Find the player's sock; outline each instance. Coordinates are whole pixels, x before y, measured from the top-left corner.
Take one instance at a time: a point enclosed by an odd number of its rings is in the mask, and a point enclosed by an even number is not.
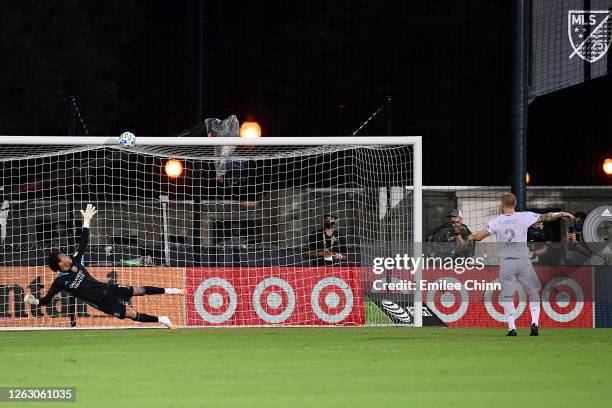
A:
[[[178,288],[167,288],[163,289],[165,290],[164,294],[172,295],[183,294],[184,294],[184,289]]]
[[[142,289],[145,295],[152,295],[159,294],[163,294],[165,293],[165,289],[163,288],[148,286],[143,286]]]
[[[507,301],[505,302],[501,302],[502,306],[503,306],[508,325],[509,330],[516,330],[515,321],[515,309],[514,302],[512,301]]]
[[[529,305],[531,314],[532,324],[539,325],[540,307],[540,303],[539,301],[537,302],[529,302]]]
[[[136,316],[134,320],[136,321],[143,322],[151,323],[154,322],[158,322],[159,320],[157,316],[153,316],[142,313],[140,313],[136,312]]]

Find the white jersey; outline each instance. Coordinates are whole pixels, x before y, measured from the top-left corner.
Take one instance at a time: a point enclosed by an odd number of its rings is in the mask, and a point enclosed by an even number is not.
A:
[[[527,246],[527,234],[528,228],[539,220],[539,214],[531,212],[515,212],[511,214],[502,214],[493,219],[485,226],[485,230],[491,234],[495,234],[499,247],[499,259],[529,259],[529,254]]]

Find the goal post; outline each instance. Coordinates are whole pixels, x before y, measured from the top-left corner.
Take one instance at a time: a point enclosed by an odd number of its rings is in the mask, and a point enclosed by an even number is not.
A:
[[[135,286],[186,287],[185,297],[149,296],[134,298],[130,306],[143,313],[170,315],[180,326],[391,325],[422,326],[422,296],[418,289],[398,293],[373,289],[373,279],[390,280],[392,274],[373,275],[373,261],[400,255],[420,256],[422,249],[422,137],[271,137],[265,138],[137,137],[135,146],[120,145],[118,137],[31,136],[0,136],[0,222],[2,226],[0,261],[0,329],[91,327],[142,327],[146,325],[107,316],[63,292],[47,307],[32,307],[22,301],[27,292],[42,298],[56,275],[45,266],[46,255],[54,250],[74,253],[81,226],[80,211],[90,201],[100,210],[92,222],[90,244],[84,264],[97,280]],[[382,303],[391,300],[412,314],[400,320],[389,317]],[[178,162],[178,176],[166,172],[169,161]],[[407,277],[417,283],[422,278],[419,267]],[[218,146],[234,146],[220,156]],[[336,222],[332,229],[323,222]]]

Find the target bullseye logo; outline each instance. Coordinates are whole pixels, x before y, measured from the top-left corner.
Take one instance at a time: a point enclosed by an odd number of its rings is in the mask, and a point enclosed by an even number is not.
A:
[[[197,313],[207,322],[217,324],[222,323],[230,319],[235,313],[238,303],[238,298],[235,290],[232,284],[226,280],[218,277],[214,277],[205,280],[198,286],[194,294],[194,302]]]
[[[499,291],[494,291],[489,289],[484,292],[484,304],[488,313],[492,318],[501,323],[506,323],[506,318],[499,299]],[[526,293],[521,284],[515,286],[518,293],[519,302],[514,315],[517,320],[522,315],[526,307]],[[495,283],[499,282],[499,278],[497,278],[490,283]]]
[[[292,314],[294,310],[296,302],[295,292],[289,283],[281,278],[272,277],[262,280],[255,288],[253,294],[253,307],[258,316],[267,323],[278,324],[288,319]]]
[[[433,282],[435,285],[445,281],[449,284],[459,284],[462,288],[458,291],[452,291],[448,290],[444,291],[430,290],[427,291],[427,304],[434,313],[445,323],[451,323],[461,319],[468,309],[469,303],[469,296],[467,291],[458,279],[451,277],[442,277]],[[458,294],[459,298],[455,295]]]
[[[542,307],[547,315],[556,322],[565,323],[572,321],[581,313],[584,305],[584,294],[582,288],[575,280],[564,277],[558,277],[548,282],[542,292]]]
[[[354,298],[353,293],[349,285],[343,279],[332,277],[327,277],[319,281],[314,287],[311,293],[311,302],[312,308],[317,317],[328,323],[337,323],[345,319],[352,312]]]

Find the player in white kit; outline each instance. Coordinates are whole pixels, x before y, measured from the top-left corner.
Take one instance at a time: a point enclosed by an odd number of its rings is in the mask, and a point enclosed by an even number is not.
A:
[[[512,193],[502,195],[501,204],[501,210],[502,214],[489,221],[481,232],[469,236],[467,241],[481,241],[493,233],[496,237],[499,247],[500,268],[499,277],[501,285],[500,302],[503,306],[509,329],[508,336],[516,336],[514,296],[516,291],[516,285],[517,281],[523,286],[529,297],[529,304],[532,320],[530,336],[538,336],[538,324],[540,312],[540,282],[533,268],[529,255],[527,244],[527,232],[529,227],[535,223],[552,221],[562,218],[572,220],[574,215],[564,212],[560,212],[541,214],[530,212],[515,212],[516,198]]]

